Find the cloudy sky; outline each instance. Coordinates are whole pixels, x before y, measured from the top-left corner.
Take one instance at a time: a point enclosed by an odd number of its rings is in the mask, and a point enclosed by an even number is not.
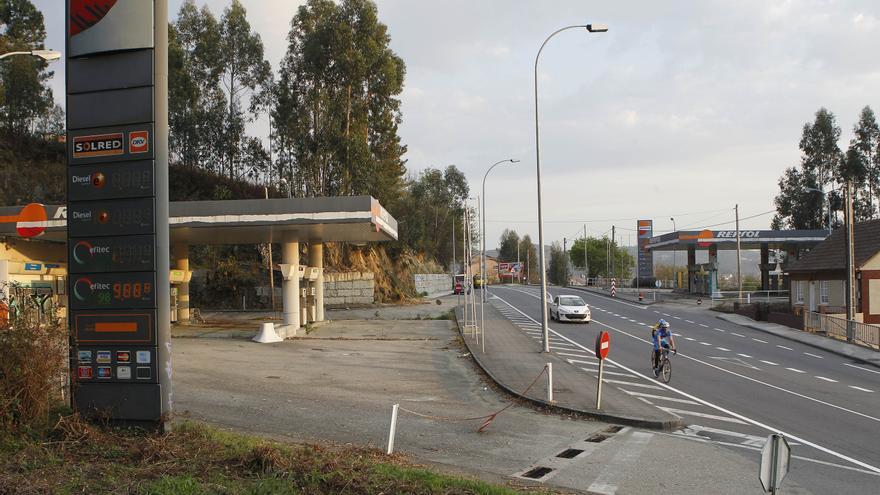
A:
[[[546,242],[580,236],[584,225],[596,236],[616,225],[624,243],[633,238],[636,218],[654,219],[656,233],[672,229],[671,215],[679,228],[696,228],[732,221],[734,205],[739,202],[743,218],[772,210],[777,180],[786,167],[798,164],[801,127],[823,105],[835,113],[843,129],[842,148],[848,144],[859,110],[867,104],[880,111],[880,66],[875,53],[880,44],[880,3],[875,0],[712,0],[673,1],[449,0],[444,1],[378,0],[380,19],[389,26],[392,47],[408,64],[401,130],[410,173],[455,164],[466,173],[476,196],[486,169],[499,159],[518,158],[521,164],[495,168],[487,183],[487,228],[490,247],[505,227],[537,237],[533,75],[535,55],[544,38],[555,29],[572,24],[607,23],[610,31],[601,35],[573,29],[558,35],[545,49],[538,69]],[[284,53],[289,22],[301,2],[296,0],[242,0],[254,28],[262,35],[268,58],[276,68]],[[34,0],[46,17],[49,48],[63,49],[63,3],[59,0]],[[768,228],[770,214],[743,221],[744,228]],[[53,87],[59,101],[63,94],[63,67],[57,64]],[[197,0],[220,15],[228,0]],[[176,14],[182,0],[170,0],[170,11]],[[254,133],[265,133],[265,126],[255,126]]]

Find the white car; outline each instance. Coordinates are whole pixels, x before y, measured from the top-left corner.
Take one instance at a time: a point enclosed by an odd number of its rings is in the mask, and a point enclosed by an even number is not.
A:
[[[549,305],[550,309],[550,319],[562,322],[568,321],[569,322],[590,323],[591,319],[591,313],[589,307],[581,297],[574,295],[561,295],[553,298]]]

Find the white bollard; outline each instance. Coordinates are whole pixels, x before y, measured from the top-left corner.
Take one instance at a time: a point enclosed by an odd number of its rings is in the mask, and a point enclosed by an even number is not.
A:
[[[387,449],[386,453],[389,455],[393,453],[395,436],[397,421],[399,406],[399,404],[394,404],[392,410],[392,414],[389,434],[388,439]]]
[[[280,342],[285,340],[278,336],[274,328],[274,323],[271,322],[267,323],[262,323],[260,328],[260,332],[252,340],[259,343],[271,343]]]
[[[546,365],[548,377],[547,398],[547,403],[554,403],[553,394],[553,382],[552,367],[552,363],[547,363]]]

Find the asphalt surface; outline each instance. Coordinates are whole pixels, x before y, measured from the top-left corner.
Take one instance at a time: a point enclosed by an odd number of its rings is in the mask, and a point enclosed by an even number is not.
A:
[[[551,322],[550,329],[571,345],[557,346],[551,351],[569,355],[589,352],[599,330],[610,331],[612,346],[609,359],[618,375],[606,375],[606,383],[667,411],[681,416],[686,427],[675,434],[722,445],[754,460],[760,458],[759,450],[769,432],[785,433],[792,447],[791,481],[817,493],[861,494],[877,492],[880,479],[880,369],[808,346],[720,320],[711,311],[672,304],[643,306],[571,289],[550,288],[551,295],[570,293],[581,295],[592,308],[592,325]],[[491,302],[536,339],[535,328],[541,317],[538,288],[509,286],[490,288]],[[670,322],[679,353],[672,358],[672,379],[668,386],[654,380],[650,368],[650,326],[662,317]],[[595,369],[585,365],[584,372],[595,376]]]

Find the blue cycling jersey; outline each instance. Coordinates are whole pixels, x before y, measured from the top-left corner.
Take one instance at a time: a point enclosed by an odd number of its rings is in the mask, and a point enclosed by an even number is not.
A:
[[[657,329],[653,332],[652,339],[653,346],[654,350],[659,350],[662,341],[663,347],[669,347],[669,340],[670,332],[668,328],[662,327]]]

